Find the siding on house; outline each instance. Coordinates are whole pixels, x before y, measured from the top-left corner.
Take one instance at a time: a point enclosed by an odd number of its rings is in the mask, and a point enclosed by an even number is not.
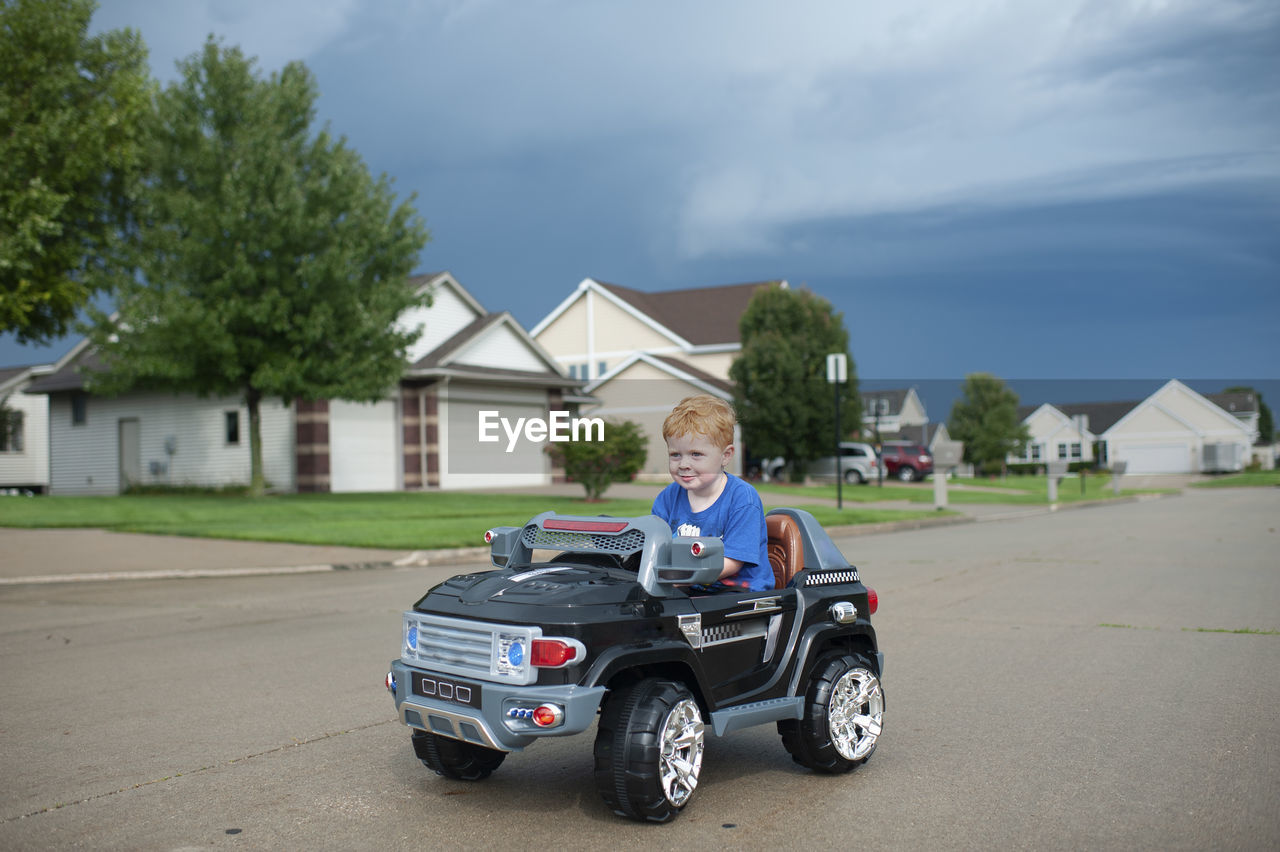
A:
[[[120,475],[120,420],[138,420],[139,484],[195,485],[213,487],[250,482],[249,429],[247,409],[239,399],[203,399],[190,395],[137,394],[119,398],[87,397],[85,424],[72,424],[72,394],[58,393],[49,397],[49,427],[52,446],[59,448],[50,461],[50,493],[68,495],[113,495],[125,490]],[[295,490],[293,455],[293,412],[276,401],[265,401],[261,404],[264,475],[271,488],[287,491]],[[238,412],[239,442],[228,445],[226,438],[226,412]],[[175,452],[170,456],[166,449],[166,440],[172,438]]]
[[[456,356],[456,360],[470,366],[491,367],[496,369],[523,370],[534,372],[545,370],[547,366],[510,327],[498,326],[490,333],[482,336],[459,351]]]
[[[0,451],[0,488],[15,487],[29,487],[48,488],[50,480],[49,449],[47,438],[49,410],[48,396],[39,395],[26,395],[16,388],[10,394],[6,404],[9,408],[22,413],[22,449]]]
[[[423,325],[423,333],[407,353],[407,364],[416,362],[437,346],[464,328],[483,312],[465,298],[454,288],[452,278],[443,275],[431,288],[432,305],[407,311],[397,320],[397,326],[403,329]]]

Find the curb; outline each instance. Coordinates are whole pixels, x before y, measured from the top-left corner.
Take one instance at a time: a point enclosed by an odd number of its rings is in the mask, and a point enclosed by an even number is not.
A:
[[[152,571],[94,572],[0,578],[0,586],[43,585],[82,582],[94,582],[296,575],[348,571],[427,567],[438,564],[444,565],[486,558],[490,548],[473,546],[413,551],[393,561],[218,569],[180,569]],[[1054,513],[1060,511],[1157,500],[1182,496],[1181,490],[1170,493],[1144,494],[1122,497],[1029,507],[1001,514],[982,517],[961,514],[942,517],[827,527],[827,533],[833,537],[850,537],[917,530],[930,528],[1016,519]]]

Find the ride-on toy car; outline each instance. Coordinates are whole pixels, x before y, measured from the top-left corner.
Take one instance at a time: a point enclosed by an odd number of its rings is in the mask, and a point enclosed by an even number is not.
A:
[[[677,816],[693,797],[700,777],[706,737],[772,721],[795,762],[822,773],[846,773],[870,757],[880,737],[884,709],[883,660],[870,619],[878,600],[809,512],[796,509],[776,509],[768,513],[769,551],[777,588],[763,592],[706,590],[722,570],[723,544],[718,538],[672,536],[666,522],[655,516],[628,518],[540,514],[521,527],[500,527],[485,533],[495,569],[456,576],[432,588],[403,617],[401,653],[385,679],[401,720],[412,729],[412,748],[426,766],[451,779],[478,780],[488,777],[508,755],[544,738],[585,732],[599,716],[594,748],[595,785],[608,807],[628,818],[665,822]]]

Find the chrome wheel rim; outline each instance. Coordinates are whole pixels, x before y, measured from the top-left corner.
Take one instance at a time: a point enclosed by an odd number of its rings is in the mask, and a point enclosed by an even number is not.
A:
[[[697,704],[690,698],[679,702],[668,714],[664,722],[661,734],[660,772],[664,794],[671,804],[680,807],[689,799],[697,786],[705,742],[705,728]]]
[[[830,737],[840,755],[849,760],[863,760],[874,748],[881,732],[884,703],[883,692],[877,677],[865,668],[855,668],[843,674],[834,685],[829,705],[828,720]]]

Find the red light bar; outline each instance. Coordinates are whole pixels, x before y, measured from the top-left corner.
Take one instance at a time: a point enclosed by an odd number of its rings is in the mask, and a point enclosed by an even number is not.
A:
[[[544,521],[543,528],[549,530],[556,530],[580,532],[609,533],[615,533],[620,532],[628,526],[628,521],[591,521],[560,519],[551,518]]]

